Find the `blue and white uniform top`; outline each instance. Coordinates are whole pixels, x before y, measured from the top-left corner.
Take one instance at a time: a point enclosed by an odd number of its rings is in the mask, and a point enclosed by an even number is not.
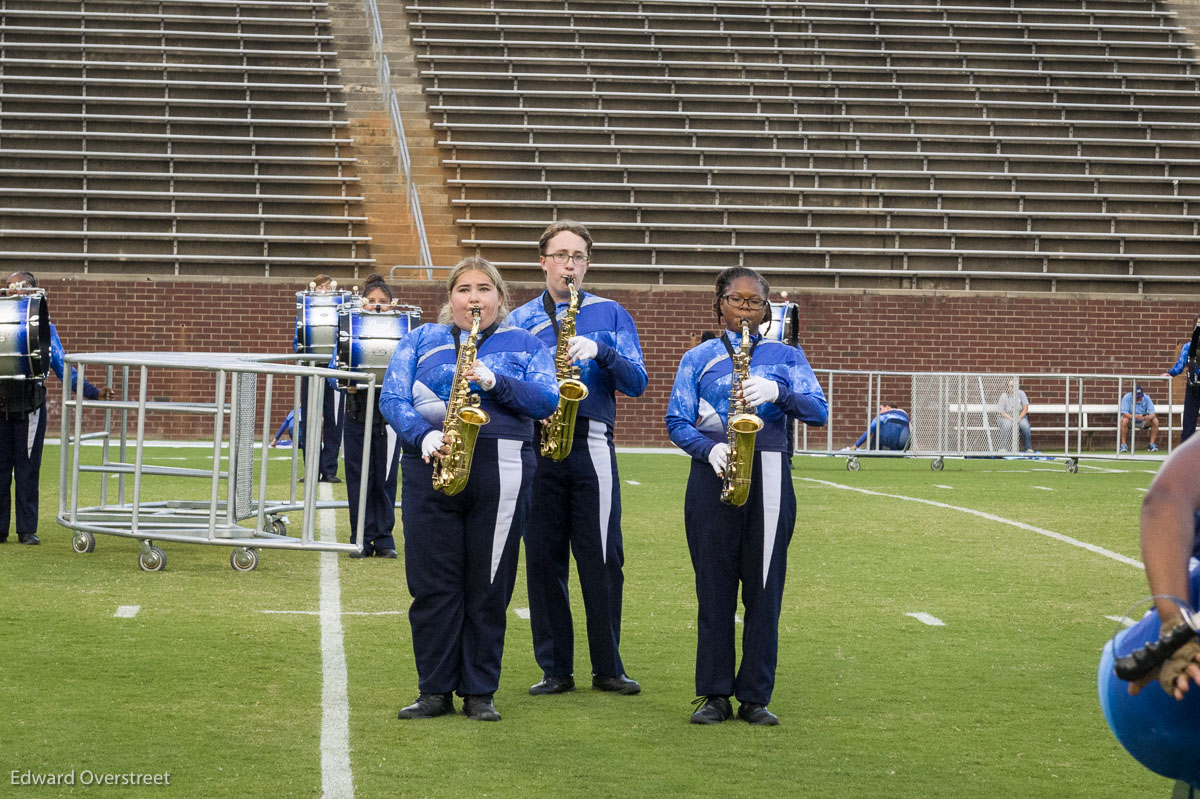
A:
[[[1190,352],[1191,342],[1189,341],[1182,345],[1177,361],[1172,368],[1168,370],[1168,374],[1172,376],[1177,376],[1185,370]],[[1200,374],[1200,362],[1198,362],[1196,370],[1197,374]]]
[[[576,321],[576,335],[590,339],[598,345],[595,358],[580,363],[580,379],[588,388],[588,396],[579,404],[578,415],[606,423],[611,429],[615,423],[616,409],[615,391],[631,397],[642,396],[648,383],[639,339],[634,322],[628,311],[615,301],[584,292],[579,292],[581,298]],[[550,350],[552,363],[557,344],[558,330],[547,314],[548,292],[544,292],[513,311],[506,321],[533,334]],[[558,325],[565,316],[568,302],[558,302],[554,307]]]
[[[63,380],[65,351],[58,334],[55,325],[51,322],[50,327],[51,344],[50,349],[50,365],[52,370],[61,381]],[[83,389],[83,394],[86,399],[98,399],[100,395],[99,389],[85,379]],[[71,373],[71,390],[77,390],[77,370],[72,366]]]
[[[1139,415],[1151,414],[1155,412],[1155,406],[1148,394],[1144,394],[1136,403],[1136,410],[1134,410],[1133,392],[1127,392],[1120,401],[1119,410],[1120,413]]]
[[[489,329],[480,331],[477,358],[495,374],[496,384],[491,391],[485,391],[473,381],[471,391],[480,395],[482,409],[490,415],[490,422],[479,429],[480,438],[509,439],[532,442],[534,437],[534,420],[549,417],[558,406],[559,394],[551,356],[542,343],[524,330],[499,321]],[[465,342],[468,333],[452,325],[428,323],[417,328],[402,339],[392,357],[383,384],[380,402],[381,412],[409,450],[419,450],[421,441],[430,431],[442,429],[458,359],[456,341]]]
[[[671,441],[697,460],[706,460],[713,446],[726,441],[732,371],[732,362],[722,338],[714,338],[699,345],[683,355],[675,380],[666,414],[666,423]],[[755,450],[789,452],[792,445],[788,438],[786,419],[791,417],[812,425],[824,425],[828,417],[828,406],[822,390],[801,348],[757,336],[751,338],[754,343],[749,372],[751,377],[769,378],[779,384],[779,394],[774,402],[757,406],[755,411],[765,424],[756,437]],[[740,347],[741,333],[727,331],[723,334],[734,348]]]
[[[892,409],[876,416],[869,425],[868,430],[863,433],[855,443],[855,447],[862,447],[870,435],[881,429],[881,425],[894,425],[908,428],[910,422],[908,414],[904,410],[898,409]],[[880,439],[889,438],[881,434]]]

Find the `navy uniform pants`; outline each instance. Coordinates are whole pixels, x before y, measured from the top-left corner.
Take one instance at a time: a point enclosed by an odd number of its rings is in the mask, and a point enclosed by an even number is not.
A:
[[[371,440],[370,462],[365,468],[367,488],[365,512],[363,520],[363,552],[368,554],[396,548],[393,533],[395,522],[395,506],[400,450],[395,432],[386,425],[375,425]],[[346,415],[343,423],[347,493],[351,531],[350,543],[357,543],[359,495],[363,477],[362,453],[364,446],[365,424]],[[380,418],[377,411],[374,418]]]
[[[795,497],[787,455],[779,452],[756,452],[749,498],[741,508],[720,502],[721,482],[707,462],[693,460],[685,497],[685,529],[694,570],[699,609],[696,669],[696,693],[700,696],[736,696],[740,702],[769,704],[773,692],[778,650],[778,626],[786,572],[787,551],[795,524]],[[742,659],[735,672],[735,616],[740,586],[743,606]]]
[[[335,476],[338,470],[339,452],[343,436],[343,423],[344,401],[340,393],[327,386],[324,392],[322,428],[319,468],[320,475]],[[300,446],[302,452],[306,452],[306,442],[307,416],[308,394],[308,379],[301,381],[301,425],[293,425],[293,432],[299,429],[298,435],[294,435]]]
[[[12,501],[11,489],[15,480],[15,501],[16,530],[18,534],[37,533],[39,521],[39,480],[46,425],[45,404],[28,413],[0,413],[0,505],[0,532],[7,536],[9,530]]]
[[[1181,442],[1189,439],[1196,429],[1198,413],[1200,413],[1200,394],[1185,385],[1184,394],[1184,409],[1181,427]]]
[[[592,674],[614,677],[625,673],[619,651],[623,588],[623,550],[621,528],[620,484],[611,430],[602,422],[579,417],[570,454],[562,463],[538,455],[533,488],[533,510],[524,531],[530,616],[535,658],[546,676],[561,677],[573,674],[574,640],[568,586],[571,553],[575,559],[584,604]]]
[[[515,585],[521,530],[528,514],[535,455],[531,443],[512,440],[478,438],[470,476],[464,491],[450,497],[432,488],[432,466],[407,449],[401,460],[402,512],[407,585],[413,598],[409,614],[420,692],[438,694],[457,692],[460,696],[493,694],[498,689],[508,606]]]

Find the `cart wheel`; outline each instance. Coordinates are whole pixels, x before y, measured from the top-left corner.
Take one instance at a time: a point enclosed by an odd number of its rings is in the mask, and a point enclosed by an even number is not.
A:
[[[1078,472],[1078,461],[1075,459],[1069,459],[1066,464],[1067,472],[1074,474]]]
[[[276,518],[270,523],[270,531],[276,535],[286,535],[287,531],[287,526],[285,520]]]
[[[237,571],[244,572],[256,570],[258,563],[258,555],[257,550],[241,547],[237,547],[231,552],[230,561],[232,568]]]
[[[944,459],[941,457],[937,457],[930,462],[930,466],[931,470],[941,472],[944,468]]]
[[[164,569],[166,561],[166,557],[164,551],[160,548],[156,546],[150,546],[148,550],[140,553],[138,560],[139,567],[144,571],[160,571]]]
[[[846,469],[851,472],[858,472],[861,468],[861,463],[857,457],[848,457],[846,464]]]
[[[77,553],[84,554],[93,552],[95,549],[95,537],[91,532],[79,531],[74,534],[72,541],[72,549]]]

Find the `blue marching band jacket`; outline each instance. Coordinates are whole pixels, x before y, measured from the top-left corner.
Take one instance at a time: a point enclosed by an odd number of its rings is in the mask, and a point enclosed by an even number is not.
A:
[[[480,438],[500,438],[532,442],[534,438],[534,420],[549,417],[558,406],[559,394],[551,354],[540,341],[522,329],[500,322],[480,332],[477,356],[496,376],[496,386],[489,392],[473,383],[470,388],[481,397],[481,408],[490,415],[490,422],[479,429]],[[402,339],[390,361],[381,396],[380,409],[387,420],[400,435],[406,450],[419,452],[421,440],[431,431],[442,429],[458,358],[457,342],[465,341],[467,333],[452,325],[428,323],[416,328]]]
[[[588,387],[588,396],[579,404],[578,415],[603,422],[611,429],[615,425],[617,391],[631,397],[641,397],[648,383],[640,342],[634,323],[628,311],[615,301],[580,291],[580,301],[576,322],[576,334],[590,339],[598,345],[596,357],[579,363],[581,381]],[[507,322],[530,332],[549,349],[552,363],[557,344],[557,325],[547,316],[548,292],[544,292],[513,311]],[[555,303],[555,312],[558,323],[565,317],[568,302]]]
[[[727,339],[732,347],[741,348],[741,333],[726,331],[723,336],[702,343],[685,354],[680,363],[666,414],[666,423],[671,440],[696,460],[706,460],[714,444],[725,442],[732,374],[732,362],[723,340]],[[827,421],[829,405],[801,348],[752,335],[753,348],[749,376],[771,379],[779,385],[779,394],[775,401],[758,406],[755,411],[765,424],[756,437],[755,450],[762,451],[791,452],[791,444],[787,432],[787,416],[809,424],[822,425]]]

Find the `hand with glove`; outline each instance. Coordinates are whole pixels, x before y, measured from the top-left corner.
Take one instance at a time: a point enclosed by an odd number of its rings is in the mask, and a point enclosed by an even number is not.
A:
[[[1147,685],[1156,678],[1165,693],[1177,700],[1182,700],[1191,683],[1200,684],[1200,642],[1193,638],[1173,653],[1169,659],[1160,666],[1158,670],[1135,682],[1130,684],[1129,692],[1135,696]],[[1164,633],[1160,638],[1165,637],[1169,628],[1164,625]]]
[[[598,352],[598,344],[593,340],[583,336],[572,336],[568,342],[568,356],[572,361],[581,362],[594,359]]]
[[[423,458],[426,463],[430,462],[431,457],[435,457],[440,460],[444,457],[446,453],[442,451],[444,446],[444,438],[443,431],[439,430],[434,430],[425,435],[421,442],[421,450]]]
[[[485,391],[490,391],[496,386],[497,380],[495,374],[482,361],[476,360],[465,376],[470,380],[477,382],[480,387]]]
[[[774,402],[779,397],[779,384],[773,380],[761,377],[751,377],[742,382],[742,396],[746,403],[753,406]]]
[[[719,442],[714,445],[708,456],[708,460],[714,471],[718,477],[722,476],[728,464],[729,452],[729,447],[727,443],[723,442]]]

